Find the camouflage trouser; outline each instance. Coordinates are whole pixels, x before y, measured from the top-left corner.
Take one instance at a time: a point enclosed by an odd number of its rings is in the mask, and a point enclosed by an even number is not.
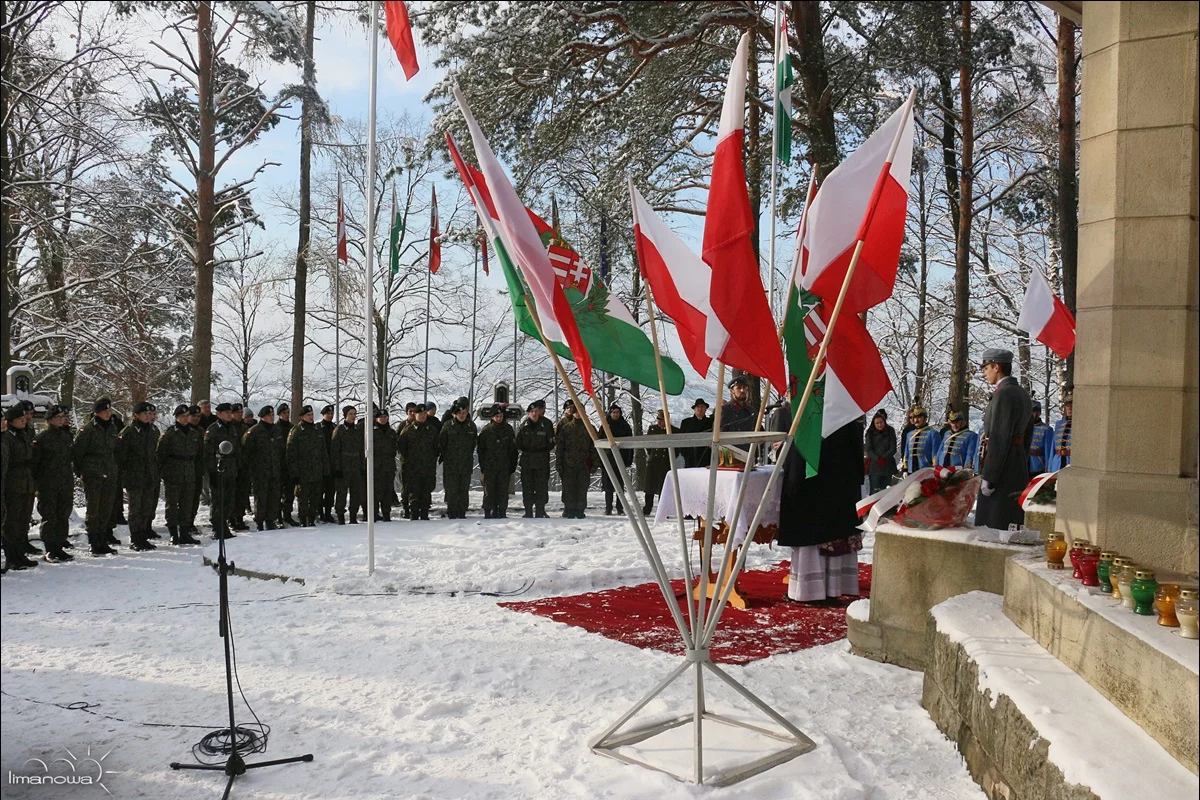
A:
[[[259,523],[274,522],[278,519],[280,512],[280,487],[278,480],[257,479],[253,481],[254,505],[254,520]]]
[[[435,476],[414,474],[407,477],[406,484],[409,495],[409,510],[411,517],[415,519],[423,516],[427,516],[432,502],[431,497],[436,481]]]
[[[280,498],[280,519],[285,515],[291,516],[293,510],[296,497],[297,487],[297,483],[290,478],[282,478]]]
[[[208,497],[207,503],[211,503],[211,496],[208,489],[209,481],[208,473],[201,466],[197,466],[197,475],[202,475],[203,479],[187,485],[191,487],[191,496],[186,498],[186,503],[183,508],[183,519],[180,524],[193,528],[200,504],[203,498]]]
[[[73,506],[73,482],[65,481],[52,485],[41,485],[38,489],[38,510],[42,520],[40,531],[40,539],[47,545],[62,545],[68,542],[69,521]]]
[[[565,516],[582,515],[587,505],[587,492],[590,481],[590,475],[586,469],[579,467],[569,467],[559,472],[562,483],[562,499]]]
[[[29,541],[28,536],[30,521],[30,517],[27,512],[33,495],[33,492],[23,492],[6,489],[4,493],[6,512],[2,536],[6,546],[17,548],[18,553],[24,552],[21,548]]]
[[[483,475],[484,507],[485,517],[494,518],[504,516],[507,509],[510,478],[510,473],[502,469]]]
[[[209,480],[212,497],[210,520],[215,534],[224,523],[230,522],[235,515],[237,487],[236,474],[209,472]]]
[[[386,520],[390,520],[393,506],[395,475],[394,471],[381,469],[377,464],[374,475],[374,497],[376,514]],[[365,472],[362,476],[363,503],[365,507]],[[364,519],[367,512],[364,509]]]
[[[523,504],[527,510],[535,507],[543,508],[548,501],[548,492],[549,470],[545,468],[537,468],[521,467],[522,494]]]
[[[365,504],[365,473],[357,469],[351,474],[342,473],[336,480],[336,489],[334,501],[334,507],[339,517],[347,513],[347,500],[349,504],[349,514],[356,517],[361,511],[364,519],[366,515]],[[384,482],[376,476],[375,486],[377,497],[385,493],[390,502],[392,491],[391,481]]]
[[[249,470],[239,471],[237,482],[237,487],[236,502],[234,512],[235,516],[241,518],[251,509],[251,496],[252,476]]]
[[[159,495],[159,483],[155,484],[129,487],[129,512],[128,516],[131,532],[145,533],[151,531]]]
[[[298,512],[302,522],[316,520],[321,512],[321,504],[323,489],[323,480],[319,478],[315,480],[302,480],[299,484],[297,490]]]
[[[322,484],[322,492],[321,509],[322,513],[328,513],[332,511],[335,505],[337,490],[337,482],[332,475],[323,479]]]
[[[469,492],[472,470],[452,469],[443,467],[443,482],[445,499],[447,507],[447,516],[451,518],[465,518],[469,503]]]
[[[83,479],[86,501],[86,513],[85,518],[86,530],[89,535],[103,534],[112,530],[116,521],[115,511],[118,506],[114,496],[121,494],[115,477],[85,477]]]
[[[170,527],[185,528],[191,522],[191,510],[193,499],[198,497],[195,481],[189,482],[171,480],[164,481],[165,509],[166,524]]]

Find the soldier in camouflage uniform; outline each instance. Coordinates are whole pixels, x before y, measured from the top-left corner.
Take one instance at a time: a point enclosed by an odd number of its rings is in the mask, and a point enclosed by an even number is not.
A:
[[[301,526],[310,527],[315,525],[321,512],[322,491],[325,480],[330,473],[329,454],[322,431],[314,421],[312,405],[304,405],[300,411],[300,423],[291,430],[287,445],[287,461],[289,474],[298,485],[297,497],[299,508],[299,521]]]
[[[283,444],[280,465],[281,485],[280,516],[277,522],[280,527],[287,525],[298,526],[298,521],[294,519],[292,512],[294,505],[296,490],[296,486],[288,470],[286,458],[286,444],[294,427],[290,419],[290,409],[288,403],[280,403],[276,410],[277,425]]]
[[[505,409],[497,403],[489,411],[490,421],[479,433],[477,446],[484,493],[483,504],[485,518],[506,518],[510,477],[517,467],[518,455],[513,428],[505,419]]]
[[[131,549],[138,551],[154,550],[156,546],[148,540],[159,536],[153,530],[152,525],[158,502],[160,479],[156,454],[160,432],[152,422],[153,405],[142,400],[133,407],[133,419],[120,434],[116,454],[123,482],[129,493],[129,518]]]
[[[68,537],[69,521],[73,508],[74,479],[71,462],[71,452],[74,436],[68,422],[70,410],[64,406],[53,406],[46,410],[47,427],[35,437],[32,453],[32,470],[37,489],[39,514],[42,519],[40,537],[46,549],[47,562],[68,561],[73,558],[65,549],[71,547]]]
[[[364,426],[357,423],[357,412],[354,406],[348,405],[343,408],[343,423],[337,427],[332,436],[330,448],[330,465],[336,485],[335,506],[338,524],[346,525],[347,499],[349,502],[349,512],[350,524],[357,524],[359,511],[366,521],[365,488]],[[390,488],[382,484],[377,477],[376,484],[380,490],[390,492]]]
[[[205,416],[200,405],[190,405],[188,409],[188,427],[195,437],[196,445],[194,460],[194,484],[190,501],[187,505],[181,523],[180,533],[187,533],[189,539],[199,534],[195,521],[202,498],[209,494],[208,485],[208,475],[205,465],[205,457],[203,445],[205,430],[203,423]]]
[[[391,428],[389,415],[387,409],[376,409],[373,429],[372,454],[374,469],[375,497],[375,518],[385,521],[391,521],[391,513],[395,496],[394,489],[396,473],[396,460],[399,443],[397,433]],[[365,463],[362,478],[364,501],[365,503]]]
[[[251,475],[244,462],[244,457],[239,446],[238,451],[239,467],[235,483],[234,520],[230,521],[232,529],[236,531],[250,530],[245,518],[250,511]],[[248,429],[248,425],[245,415],[245,409],[242,403],[235,402],[231,404],[232,414],[230,424],[234,428],[239,445]]]
[[[474,465],[478,429],[469,416],[469,405],[457,400],[451,407],[451,418],[443,423],[439,437],[440,457],[443,463],[443,482],[448,518],[465,519],[469,503],[469,489]]]
[[[105,555],[117,552],[108,545],[120,543],[113,533],[115,526],[115,496],[120,490],[115,453],[119,431],[112,417],[111,402],[106,396],[94,402],[92,419],[80,429],[72,445],[72,460],[75,474],[82,478],[86,497],[86,529],[92,555]]]
[[[9,568],[18,570],[37,565],[37,561],[27,558],[27,554],[41,554],[41,550],[29,543],[28,535],[30,524],[29,507],[35,488],[31,467],[32,463],[31,447],[25,435],[26,419],[24,411],[19,403],[4,411],[8,426],[2,435],[6,443],[3,454],[6,473],[4,481],[3,493],[6,512],[3,531],[3,547]]]
[[[331,470],[323,481],[319,517],[321,521],[332,523],[336,496],[336,481],[333,474],[333,462],[330,458]],[[332,436],[339,425],[333,421],[335,410],[333,404],[326,404],[321,411],[322,420],[316,424],[321,431],[326,447],[327,454],[331,454]]]
[[[415,421],[404,429],[398,440],[398,449],[403,457],[404,483],[409,494],[409,518],[415,520],[428,520],[432,494],[436,481],[436,471],[438,456],[438,436],[436,428],[430,424],[425,406],[417,403]]]
[[[593,443],[583,421],[576,416],[574,403],[568,399],[563,408],[564,414],[559,423],[555,438],[556,465],[562,484],[563,518],[584,518],[587,501],[587,494],[592,466]]]
[[[163,433],[158,442],[156,456],[158,471],[163,481],[165,493],[165,517],[171,543],[177,545],[191,545],[200,543],[189,533],[193,498],[197,497],[196,486],[198,482],[197,457],[202,451],[202,438],[197,426],[192,425],[191,409],[186,405],[178,405],[174,411],[175,423]]]
[[[545,405],[544,400],[536,400],[527,407],[528,416],[517,429],[516,438],[517,446],[521,453],[520,459],[522,491],[525,518],[537,517],[544,518],[548,516],[545,512],[545,505],[548,501],[548,487],[550,464],[550,453],[554,448],[554,425],[544,417]]]
[[[214,538],[231,537],[236,506],[237,477],[239,473],[241,444],[233,418],[231,403],[220,403],[217,407],[217,420],[205,433],[204,442],[205,464],[213,497],[210,518],[213,529]],[[231,443],[232,451],[220,459],[220,471],[217,467],[220,444],[226,441]]]
[[[280,488],[282,480],[281,465],[281,454],[285,444],[280,430],[275,422],[274,407],[267,405],[260,409],[258,422],[251,426],[242,439],[243,463],[250,474],[254,504],[254,519],[258,530],[275,530],[279,514]]]
[[[407,473],[404,467],[404,458],[402,453],[399,457],[399,466],[401,479],[400,502],[404,517],[411,519],[408,486],[405,477]],[[416,402],[408,402],[405,407],[405,417],[395,429],[397,436],[402,435],[405,429],[416,421]]]

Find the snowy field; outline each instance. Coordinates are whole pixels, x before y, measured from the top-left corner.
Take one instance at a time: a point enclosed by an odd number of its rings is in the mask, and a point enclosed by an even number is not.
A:
[[[382,523],[377,527],[376,574],[367,578],[365,525],[245,534],[230,542],[231,557],[239,567],[304,577],[305,584],[231,578],[232,618],[241,687],[260,720],[272,726],[268,751],[248,761],[314,753],[315,761],[256,770],[237,780],[234,798],[755,798],[761,800],[811,800],[982,798],[953,745],[940,734],[919,704],[922,675],[849,655],[845,641],[726,669],[814,739],[817,750],[727,789],[698,787],[591,753],[588,743],[679,662],[675,657],[633,647],[545,619],[497,607],[505,599],[567,594],[649,581],[650,571],[622,517],[490,521],[474,515],[468,520]],[[225,715],[223,657],[217,632],[216,573],[201,564],[211,545],[89,558],[3,576],[2,794],[6,798],[103,797],[97,786],[13,786],[9,776],[31,758],[92,757],[103,762],[105,787],[116,798],[218,798],[225,780],[217,773],[171,771],[169,761],[191,762],[191,747],[207,731],[221,726]],[[711,762],[748,761],[762,754],[752,732],[729,736],[711,731]],[[642,744],[641,755],[677,772],[690,770],[686,735]],[[678,682],[637,717],[634,724],[675,716],[690,708],[691,682]],[[770,727],[744,702],[710,680],[709,709]],[[667,564],[679,564],[678,530],[670,524],[655,529]],[[779,562],[785,553],[756,547],[749,567]],[[254,721],[239,699],[238,722]],[[87,552],[79,534],[75,554]]]

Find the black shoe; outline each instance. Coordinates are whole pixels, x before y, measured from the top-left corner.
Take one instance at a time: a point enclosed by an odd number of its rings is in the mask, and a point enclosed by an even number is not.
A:
[[[123,514],[115,520],[115,525],[129,525],[128,521]]]
[[[618,504],[616,508],[616,512],[618,515],[622,515],[626,512],[625,511],[622,505]]]
[[[268,520],[265,522],[266,530],[277,530],[280,526],[273,520]]]
[[[193,545],[197,545],[201,543],[199,540],[193,537],[186,531],[181,531],[178,535],[175,544],[183,546]]]
[[[256,527],[258,531],[263,531],[265,528],[265,522],[262,520],[256,520]]]
[[[578,511],[576,514],[575,518],[580,519],[584,519],[586,514],[582,511]]]
[[[337,516],[337,524],[344,526],[346,523],[346,518],[344,513],[339,513]]]
[[[141,536],[131,541],[130,548],[137,552],[143,552],[158,549],[155,545],[149,542],[144,536]]]
[[[38,556],[43,555],[44,551],[40,548],[28,541],[22,542],[22,547],[25,554]]]
[[[538,507],[536,511],[536,518],[549,518],[545,511],[543,507]]]
[[[9,569],[16,570],[23,570],[32,567],[36,567],[38,562],[27,558],[23,554],[15,553],[10,553],[7,563]]]
[[[116,537],[113,531],[109,531],[104,534],[104,540],[107,544],[112,545],[121,545],[121,541]]]
[[[358,517],[356,513],[352,513],[349,517],[349,524],[355,525],[359,523]],[[365,514],[364,516],[364,522],[365,520]]]
[[[65,562],[74,560],[74,556],[67,553],[60,547],[54,546],[48,546],[44,559],[49,563]]]
[[[229,523],[230,529],[234,531],[249,531],[249,527],[243,519],[235,519]]]
[[[147,530],[144,534],[144,538],[149,539],[160,539],[162,538],[160,534],[156,532],[152,528]]]
[[[74,549],[75,545],[68,540],[59,545],[62,549],[67,550]]]
[[[108,545],[107,541],[99,537],[90,540],[90,551],[93,556],[103,556],[111,554],[116,554],[119,552]]]

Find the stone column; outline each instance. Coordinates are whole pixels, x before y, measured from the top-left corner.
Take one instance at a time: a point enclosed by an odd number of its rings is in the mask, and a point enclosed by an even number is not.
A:
[[[1084,2],[1077,323],[1072,466],[1059,479],[1057,528],[1073,537],[1088,538],[1154,568],[1197,573],[1196,525],[1200,350],[1198,343],[1198,121],[1198,16],[1194,2]]]

